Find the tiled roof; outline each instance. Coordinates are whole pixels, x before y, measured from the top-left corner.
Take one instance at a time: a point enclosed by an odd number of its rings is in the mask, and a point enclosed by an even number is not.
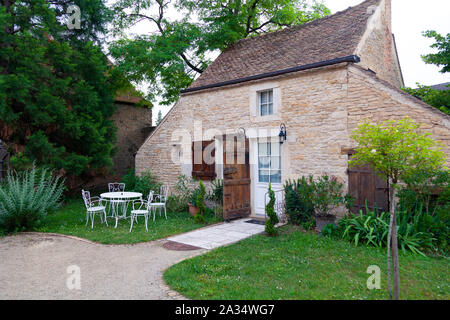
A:
[[[432,85],[431,88],[437,90],[450,90],[450,82],[446,82],[448,83],[436,84],[438,85]]]
[[[115,102],[118,103],[133,104],[137,104],[139,103],[144,99],[138,95],[134,92],[128,92],[130,93],[126,93],[116,96],[115,98]]]
[[[372,6],[378,6],[381,0],[368,0],[358,5],[324,18],[302,25],[264,34],[259,36],[243,39],[226,49],[194,82],[189,88],[189,90],[196,88],[277,71],[353,55],[366,29],[368,19],[373,13]]]

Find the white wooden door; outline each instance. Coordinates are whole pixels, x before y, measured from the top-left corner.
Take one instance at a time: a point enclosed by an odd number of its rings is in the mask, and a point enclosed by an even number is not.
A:
[[[272,142],[266,139],[257,141],[255,151],[254,149],[256,162],[255,171],[253,176],[255,181],[255,198],[254,211],[256,216],[265,217],[265,205],[268,201],[268,195],[267,195],[269,184],[271,182],[272,190],[277,191],[282,190],[283,186],[282,183],[282,170],[281,166],[282,156],[282,145],[278,142]],[[283,195],[280,193],[276,193],[277,198]],[[283,199],[277,199],[278,201]]]

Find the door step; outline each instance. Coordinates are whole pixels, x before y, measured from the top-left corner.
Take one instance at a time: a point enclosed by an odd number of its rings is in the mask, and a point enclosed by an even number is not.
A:
[[[248,223],[261,225],[265,225],[265,221],[263,220],[258,220],[252,219],[244,222]]]

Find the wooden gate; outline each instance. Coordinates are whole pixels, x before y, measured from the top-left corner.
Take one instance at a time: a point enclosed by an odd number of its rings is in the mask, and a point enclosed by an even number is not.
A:
[[[224,165],[223,172],[224,176],[223,191],[223,216],[225,220],[229,220],[248,216],[251,214],[250,195],[250,188],[251,184],[249,158],[249,140],[246,138],[239,138],[235,135],[225,135],[223,141],[223,157]]]
[[[378,210],[378,212],[389,211],[389,185],[387,181],[381,178],[368,166],[363,166],[361,167],[356,167],[348,169],[349,183],[349,194],[353,197],[355,202],[351,209],[352,213],[359,214],[361,209],[365,214],[366,210],[366,205],[369,210]]]

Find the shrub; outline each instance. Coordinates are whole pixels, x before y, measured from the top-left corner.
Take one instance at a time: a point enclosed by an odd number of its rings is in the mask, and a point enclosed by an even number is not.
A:
[[[330,177],[325,175],[319,177],[315,180],[313,184],[312,201],[314,208],[314,213],[318,216],[322,216],[324,217],[330,215],[334,209],[341,205],[345,204],[346,197],[343,196],[343,184],[338,182],[335,177]]]
[[[155,176],[148,170],[143,173],[138,177],[135,173],[135,168],[129,170],[127,174],[122,177],[122,182],[126,184],[126,191],[132,191],[141,193],[144,195],[148,195],[151,189],[157,193],[159,193],[160,188],[162,184],[158,182]]]
[[[197,196],[195,200],[195,206],[200,209],[197,212],[194,217],[194,221],[197,223],[205,223],[206,221],[204,216],[206,213],[206,207],[204,203],[204,201],[206,193],[205,187],[202,181],[200,181],[199,186],[198,192]]]
[[[174,188],[175,193],[170,196],[168,200],[168,210],[175,212],[184,212],[188,211],[188,202],[193,201],[192,204],[195,205],[195,201],[196,197],[192,201],[192,196],[195,189],[194,180],[184,175],[179,175],[177,183]]]
[[[431,233],[434,239],[433,244],[433,249],[447,255],[449,249],[450,221],[450,172],[446,170],[434,172],[418,172],[406,179],[406,186],[403,186],[398,192],[399,201],[398,210],[404,212],[409,212],[409,219],[421,219],[417,224],[417,232],[422,232]]]
[[[339,229],[335,224],[331,223],[329,223],[322,229],[321,234],[326,237],[330,237],[334,236],[338,233],[338,229]]]
[[[45,169],[39,170],[34,168],[27,170],[20,173],[9,173],[6,180],[0,187],[0,229],[6,232],[29,230],[33,230],[41,224],[48,213],[57,208],[61,205],[61,199],[64,187],[64,181],[59,176],[55,177],[52,171]]]
[[[285,192],[285,207],[286,213],[289,219],[290,223],[300,225],[307,223],[311,220],[314,215],[314,206],[312,201],[313,187],[314,182],[312,176],[307,177],[309,178],[303,177],[297,180],[287,180],[284,186]]]
[[[268,218],[265,223],[265,231],[268,235],[272,236],[276,236],[278,234],[278,230],[274,227],[279,221],[279,220],[274,208],[275,202],[275,194],[271,187],[271,185],[269,182],[269,187],[268,191],[269,195],[269,201],[266,206],[265,209],[266,214]]]

